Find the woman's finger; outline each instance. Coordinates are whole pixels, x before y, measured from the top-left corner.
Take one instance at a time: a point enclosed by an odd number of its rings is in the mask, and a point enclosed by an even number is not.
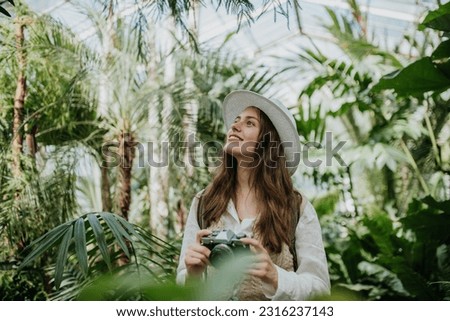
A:
[[[196,242],[197,244],[201,244],[201,241],[202,237],[206,236],[212,233],[210,230],[204,229],[203,230],[199,230],[196,234]]]
[[[268,253],[258,240],[250,238],[243,238],[239,240],[241,241],[241,242],[248,245],[251,245],[256,253]]]
[[[187,248],[189,249],[187,250],[197,252],[202,254],[207,257],[209,257],[210,253],[210,250],[206,247],[199,244],[193,244]]]
[[[186,265],[207,266],[209,262],[208,259],[203,256],[189,255],[190,256],[186,256]]]
[[[195,251],[188,251],[190,252],[186,253],[186,257],[191,258],[199,259],[200,260],[205,264],[209,264],[208,255],[206,255],[203,253]]]

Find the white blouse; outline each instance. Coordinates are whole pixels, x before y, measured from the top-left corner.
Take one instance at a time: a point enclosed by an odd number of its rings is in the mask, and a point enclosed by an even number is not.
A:
[[[277,290],[268,284],[263,284],[263,290],[264,294],[268,299],[275,300],[306,300],[313,296],[321,294],[329,294],[330,288],[330,282],[326,257],[322,240],[321,230],[316,211],[308,200],[297,226],[295,234],[295,246],[297,254],[298,267],[297,271],[287,271],[277,266],[276,267],[278,274],[278,286]],[[196,233],[200,229],[197,219],[197,215],[198,197],[194,197],[187,220],[183,239],[176,279],[178,284],[184,284],[187,272],[184,260],[187,247],[196,242]],[[254,219],[244,219],[240,221],[236,210],[234,204],[230,198],[226,211],[221,218],[224,228],[232,230],[236,234],[242,232],[251,237]]]

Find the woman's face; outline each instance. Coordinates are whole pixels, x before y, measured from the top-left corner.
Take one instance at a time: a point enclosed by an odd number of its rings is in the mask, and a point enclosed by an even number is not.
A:
[[[227,133],[227,138],[224,150],[233,156],[237,159],[241,159],[246,158],[250,161],[249,157],[256,156],[254,152],[258,143],[258,139],[261,128],[259,108],[254,107],[247,107],[241,114],[237,116]]]

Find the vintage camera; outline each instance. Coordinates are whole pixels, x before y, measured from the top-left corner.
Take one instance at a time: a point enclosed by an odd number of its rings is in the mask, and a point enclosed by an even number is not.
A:
[[[236,235],[233,231],[229,230],[214,230],[211,234],[201,239],[201,244],[205,246],[211,250],[209,260],[214,267],[218,267],[223,263],[228,261],[236,257],[236,255],[242,254],[246,254],[250,253],[249,246],[241,242],[240,239],[247,236],[243,233],[239,233]]]

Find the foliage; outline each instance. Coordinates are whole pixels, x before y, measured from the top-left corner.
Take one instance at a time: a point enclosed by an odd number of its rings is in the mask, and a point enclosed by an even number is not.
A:
[[[333,35],[346,43],[340,47],[349,59],[330,58],[319,52],[308,51],[300,58],[324,66],[323,73],[315,77],[300,93],[300,107],[309,111],[305,114],[314,121],[299,120],[300,133],[306,138],[322,139],[324,120],[341,121],[348,130],[351,145],[342,154],[349,166],[344,169],[315,169],[311,175],[329,191],[314,201],[321,217],[332,280],[335,288],[349,290],[368,300],[449,300],[449,253],[450,239],[444,230],[450,223],[448,184],[448,169],[444,163],[446,142],[437,143],[437,139],[448,121],[448,95],[442,93],[449,88],[447,65],[448,55],[446,40],[436,47],[431,57],[424,57],[378,80],[379,70],[398,69],[399,53],[385,53],[367,42],[367,36],[352,29],[355,24],[329,11],[332,23],[328,27]],[[421,26],[439,26],[438,30],[445,30],[448,19],[448,5],[444,5],[427,15]],[[330,94],[333,104],[317,104],[317,96]],[[364,20],[358,19],[359,30],[364,30]],[[368,186],[370,194],[363,194],[361,186]],[[369,60],[379,61],[376,66],[367,66]],[[353,17],[360,17],[357,8],[353,7]],[[442,177],[442,184],[437,184],[433,177]],[[413,118],[420,111],[422,116],[418,122]],[[434,33],[434,37],[441,38],[444,34]],[[382,89],[395,89],[393,93]]]
[[[238,28],[243,23],[251,24],[253,22],[262,15],[271,9],[273,10],[274,18],[279,14],[289,19],[289,11],[295,6],[299,6],[299,2],[296,0],[289,0],[284,3],[274,0],[262,0],[261,11],[255,19],[254,15],[256,7],[251,0],[219,0],[217,1],[210,1],[217,9],[224,8],[227,14],[232,14],[237,17]],[[171,1],[164,0],[160,1],[144,1],[143,5],[156,17],[163,17],[171,14],[177,23],[188,30],[186,21],[189,16],[189,13],[195,10],[194,3],[190,1],[180,0]],[[204,2],[200,1],[199,4],[205,6]]]
[[[442,231],[450,222],[449,201],[438,202],[429,197],[422,200],[414,200],[410,205],[407,215],[402,218],[393,220],[388,214],[382,211],[356,218],[356,223],[343,228],[348,237],[328,241],[327,250],[330,266],[330,271],[335,285],[347,288],[359,293],[364,297],[371,300],[430,300],[449,299],[449,288],[445,283],[450,277],[450,261],[448,255],[450,240],[447,233]]]
[[[250,63],[239,63],[239,57],[223,57],[220,52],[211,51],[208,56],[213,62],[205,60],[199,55],[190,61],[179,59],[184,71],[183,63],[197,73],[192,78],[197,88],[193,91],[187,88],[182,73],[176,81],[165,80],[167,61],[163,58],[159,60],[158,53],[148,51],[153,47],[148,30],[150,25],[139,20],[138,28],[132,25],[134,19],[155,3],[147,2],[131,20],[115,16],[120,3],[112,1],[105,3],[106,20],[92,8],[84,7],[84,13],[93,21],[97,38],[106,52],[97,53],[77,40],[74,34],[47,16],[37,17],[21,5],[19,14],[29,17],[25,42],[27,49],[27,95],[25,103],[24,135],[35,136],[38,152],[36,162],[31,154],[30,165],[37,178],[28,187],[42,188],[44,182],[58,172],[79,174],[80,157],[89,152],[99,164],[103,161],[100,148],[105,142],[117,142],[124,132],[134,139],[148,140],[148,124],[151,113],[158,115],[158,121],[162,124],[166,122],[168,98],[174,102],[170,119],[173,141],[177,142],[181,139],[173,134],[184,133],[183,123],[190,114],[184,110],[184,106],[197,102],[194,98],[200,93],[199,106],[205,110],[210,107],[209,98],[217,108],[218,84],[227,83],[220,94],[222,98],[235,82],[228,82],[238,71],[242,76],[242,82],[251,89],[263,88],[271,77],[266,73],[247,73]],[[140,265],[138,258],[152,258],[158,248],[151,234],[146,233],[147,246],[126,251],[134,243],[125,235],[114,234],[115,229],[109,230],[97,245],[93,240],[94,233],[107,226],[102,215],[99,224],[95,224],[94,216],[86,214],[71,221],[72,217],[77,217],[78,204],[68,202],[57,208],[64,213],[57,222],[48,221],[41,229],[27,225],[26,231],[32,232],[16,251],[28,246],[19,256],[12,250],[5,257],[19,264],[28,251],[38,246],[22,263],[21,270],[13,272],[24,274],[35,270],[27,264],[51,267],[52,272],[45,271],[43,287],[52,299],[70,299],[75,297],[81,287],[89,283],[95,275],[113,269],[128,260]],[[11,182],[3,178],[9,175],[9,144],[11,136],[12,111],[14,84],[8,79],[14,79],[17,72],[13,24],[6,24],[1,30],[2,47],[0,60],[8,66],[0,76],[4,85],[0,95],[2,108],[0,112],[7,117],[3,133],[4,163],[2,180],[4,191],[11,191],[9,202],[1,205],[6,213],[17,203]],[[119,211],[122,186],[131,188],[124,193],[130,201],[131,194],[150,193],[147,187],[160,183],[150,179],[147,171],[132,167],[128,181],[122,181],[124,173],[106,169],[106,174],[102,173],[102,202],[112,194],[118,194],[113,210]],[[167,277],[174,268],[180,240],[173,233],[174,225],[172,213],[165,223],[168,237],[175,237],[174,246],[165,248],[162,266],[152,272],[157,279]],[[172,171],[171,186],[175,186],[176,195],[166,199],[172,212],[183,210],[183,197],[180,205],[179,191],[185,186],[196,188],[195,183],[180,184],[180,172]],[[64,192],[73,196],[75,184],[78,189],[76,198],[88,194],[78,176],[53,195],[55,204],[62,200],[59,195]],[[209,83],[217,83],[213,88],[205,89],[198,83],[200,76],[195,61],[205,65],[200,69],[210,75]],[[26,208],[38,218],[49,216],[52,209],[42,206],[42,202]],[[185,10],[176,11],[180,2],[168,9],[180,24]],[[4,215],[6,227],[16,228],[26,221],[7,221]],[[193,181],[206,182],[208,173],[193,176]],[[239,0],[222,3],[230,10],[239,5]],[[142,210],[150,204],[147,199],[144,208],[139,207],[139,217],[146,217]],[[81,238],[83,219],[86,226],[86,239]],[[27,189],[28,195],[35,198],[36,190]],[[86,252],[81,250],[83,241],[90,249]],[[46,279],[47,272],[55,275],[53,280]],[[17,238],[22,236],[13,230],[10,235]],[[189,57],[190,48],[185,48],[185,58]],[[88,180],[96,179],[90,176],[83,184],[90,187]],[[166,14],[165,7],[159,7],[159,13]],[[27,177],[30,168],[26,167],[22,170]],[[108,247],[116,241],[118,249]],[[245,12],[245,6],[240,6],[239,11]],[[110,179],[109,183],[103,184],[103,179]],[[162,126],[162,133],[169,128]],[[135,252],[134,259],[128,256]],[[38,240],[29,245],[31,239]],[[59,226],[48,232],[50,227]],[[157,4],[167,4],[162,0]],[[162,189],[165,194],[171,191]]]
[[[374,86],[373,90],[394,89],[397,94],[403,96],[407,95],[422,96],[431,91],[436,95],[450,88],[450,41],[444,32],[443,41],[439,44],[430,57],[424,57],[402,69],[385,76]],[[434,11],[429,12],[420,26],[419,29],[431,28],[439,31],[450,32],[450,3],[446,3]]]
[[[23,257],[22,251],[29,243],[54,227],[73,217],[77,210],[74,188],[76,180],[76,167],[78,159],[76,146],[84,141],[88,145],[99,131],[93,124],[96,120],[92,100],[85,93],[84,84],[87,66],[83,62],[84,53],[88,51],[85,46],[74,40],[74,35],[59,23],[44,15],[39,17],[29,11],[21,4],[17,9],[17,15],[22,17],[27,31],[27,38],[25,42],[27,58],[26,75],[28,82],[24,111],[20,132],[24,139],[20,157],[20,176],[15,176],[11,171],[12,156],[11,149],[15,81],[18,68],[16,58],[14,38],[14,22],[9,20],[0,25],[0,39],[2,43],[0,58],[3,68],[0,77],[0,111],[1,117],[0,134],[0,194],[2,199],[0,203],[1,261],[9,268],[1,272],[2,284],[2,293],[9,293],[11,297],[26,300],[42,298],[49,289],[49,280],[41,267],[52,263],[52,252],[47,253],[25,271],[19,272],[17,266]],[[18,277],[24,282],[17,282]]]
[[[2,266],[0,272],[0,301],[21,301],[30,300],[43,301],[48,299],[48,296],[45,290],[42,286],[46,282],[42,279],[45,278],[45,274],[39,271],[17,272],[16,267],[8,266]]]
[[[123,262],[131,266],[136,272],[141,270],[151,276],[153,281],[163,281],[173,276],[176,257],[179,249],[153,236],[141,228],[130,223],[121,217],[111,213],[99,212],[101,213],[89,213],[60,225],[56,227],[31,243],[25,250],[29,253],[22,261],[19,267],[19,271],[24,269],[32,262],[54,247],[58,247],[55,263],[53,284],[56,290],[62,292],[66,290],[69,285],[73,286],[68,275],[63,274],[69,270],[72,275],[77,274],[75,284],[83,285],[102,274],[109,272],[122,270]],[[59,299],[72,299],[80,288],[74,287],[64,296],[60,296]]]
[[[226,263],[213,272],[222,276],[219,278],[208,278],[205,283],[201,280],[188,280],[186,285],[179,285],[173,282],[159,283],[154,281],[154,278],[149,273],[138,273],[131,271],[113,275],[103,276],[97,279],[90,285],[82,290],[77,299],[82,300],[138,300],[167,301],[198,300],[204,301],[213,300],[224,300],[229,299],[232,295],[234,288],[239,285],[246,269],[252,261],[252,257],[238,257],[231,261]]]
[[[219,282],[193,283],[184,288],[175,284],[174,277],[180,246],[180,233],[191,197],[208,183],[218,150],[210,149],[208,155],[195,156],[195,143],[216,145],[225,138],[220,105],[229,90],[241,87],[263,93],[273,86],[277,75],[272,70],[219,48],[182,40],[176,35],[169,39],[175,43],[166,53],[157,49],[152,39],[158,31],[145,18],[174,16],[175,28],[181,25],[192,41],[197,38],[185,23],[194,2],[178,1],[137,1],[139,11],[130,17],[120,16],[120,1],[102,1],[105,11],[87,7],[83,13],[92,21],[101,50],[96,51],[79,41],[71,31],[47,16],[37,16],[18,5],[16,14],[26,17],[27,90],[21,134],[28,138],[35,138],[37,154],[25,143],[21,157],[21,177],[13,177],[11,171],[11,150],[14,95],[18,69],[13,24],[8,18],[0,27],[0,62],[4,67],[0,74],[0,287],[3,300],[179,300],[220,299],[222,294],[215,291],[239,280],[240,265],[231,266]],[[330,24],[326,26],[340,55],[331,57],[317,47],[305,49],[289,60],[291,70],[301,73],[312,71],[309,83],[298,91],[298,103],[293,107],[302,143],[314,142],[326,147],[329,131],[342,133],[336,138],[347,142],[341,156],[349,166],[327,166],[305,169],[304,178],[313,180],[321,194],[312,201],[320,216],[333,285],[333,296],[317,299],[424,300],[449,299],[450,262],[448,233],[449,219],[448,183],[450,151],[445,132],[448,127],[449,49],[448,30],[449,5],[445,4],[427,15],[420,27],[423,38],[404,37],[413,51],[419,53],[419,57],[406,56],[397,49],[380,48],[378,40],[368,32],[366,18],[355,1],[348,1],[350,12],[344,16],[327,9]],[[125,132],[133,138],[129,151],[137,150],[139,140],[171,141],[171,159],[203,161],[193,168],[170,163],[167,171],[139,165],[132,152],[126,182],[121,182],[124,173],[99,166],[103,159],[101,147],[106,142],[118,143]],[[119,196],[107,212],[100,208],[86,214],[79,199],[101,194],[102,199],[90,202],[104,208],[109,197],[120,192],[123,184],[130,188],[125,193],[132,206],[129,222],[109,210],[119,211]],[[239,22],[253,20],[254,7],[249,0],[217,1],[218,6],[236,15]],[[281,2],[264,0],[262,13],[271,8],[286,16],[296,1]],[[152,224],[155,216],[163,227]],[[190,133],[195,133],[196,141],[189,141]]]

